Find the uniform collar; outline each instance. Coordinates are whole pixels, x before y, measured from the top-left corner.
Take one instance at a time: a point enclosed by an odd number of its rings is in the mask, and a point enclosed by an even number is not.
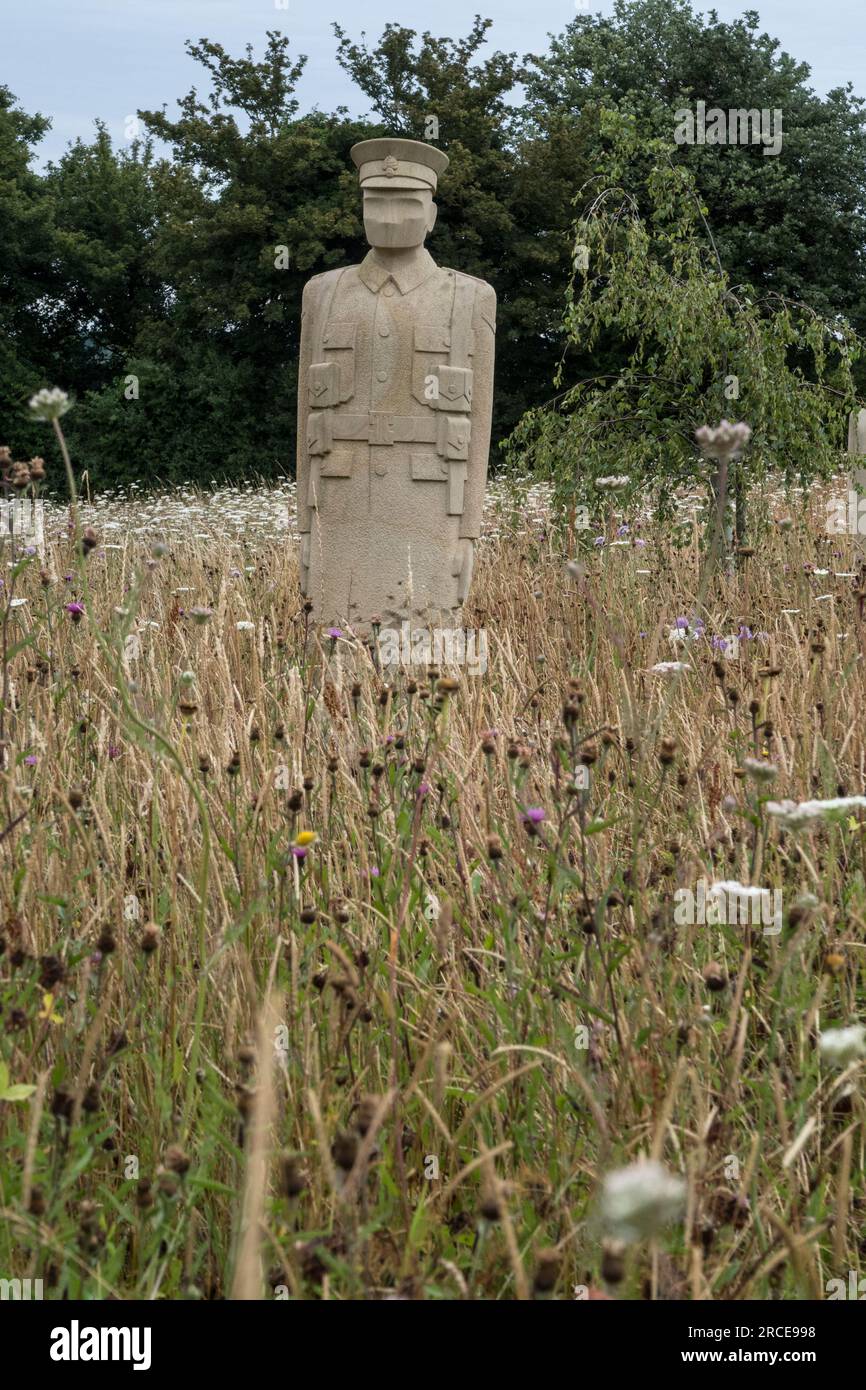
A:
[[[436,269],[436,263],[424,247],[416,259],[402,267],[392,270],[380,261],[373,247],[359,267],[359,276],[365,285],[374,293],[378,293],[389,279],[394,281],[403,296],[423,283]]]

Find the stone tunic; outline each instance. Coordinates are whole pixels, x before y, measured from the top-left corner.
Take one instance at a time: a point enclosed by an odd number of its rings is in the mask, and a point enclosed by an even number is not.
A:
[[[391,271],[372,250],[360,265],[315,276],[304,289],[298,397],[298,524],[308,576],[306,588],[316,620],[366,631],[373,616],[389,627],[408,617],[433,626],[452,618],[466,594],[461,562],[468,547],[460,543],[479,534],[489,448],[495,332],[495,291],[484,281],[438,266],[424,248],[405,266]]]

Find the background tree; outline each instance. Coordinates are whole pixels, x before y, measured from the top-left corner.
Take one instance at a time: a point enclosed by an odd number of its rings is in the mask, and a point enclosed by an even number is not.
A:
[[[661,139],[675,166],[689,170],[730,286],[749,285],[754,301],[776,294],[809,306],[827,321],[840,314],[866,334],[866,168],[863,103],[848,88],[820,98],[808,88],[808,68],[782,53],[751,12],[730,23],[695,14],[687,0],[617,0],[612,16],[579,16],[535,58],[487,49],[491,23],[476,16],[466,36],[452,40],[389,24],[376,42],[354,41],[336,25],[337,59],[353,79],[369,114],[301,112],[295,92],[305,61],[279,32],[269,34],[264,54],[234,56],[205,38],[187,47],[206,80],[168,110],[139,112],[147,137],[117,150],[102,127],[40,175],[29,166],[47,121],[20,111],[6,88],[0,89],[0,439],[25,454],[46,446],[21,408],[34,389],[58,382],[78,397],[68,428],[76,459],[97,487],[119,482],[273,476],[293,469],[296,372],[302,285],[318,271],[359,261],[367,251],[350,148],[357,140],[389,132],[437,142],[451,158],[437,196],[441,215],[430,247],[439,262],[493,281],[499,301],[493,455],[524,414],[547,400],[564,350],[569,381],[618,373],[632,348],[614,320],[587,337],[565,331],[563,306],[572,271],[572,223],[604,185],[603,106],[635,119],[637,133],[621,180],[645,220],[653,215],[648,193]],[[777,159],[749,146],[673,146],[676,112],[701,100],[724,109],[782,108],[785,140]]]
[[[689,0],[615,0],[612,16],[578,16],[532,65],[526,88],[532,117],[542,125],[553,116],[576,123],[604,105],[634,116],[643,140],[635,151],[634,187],[645,185],[647,141],[655,136],[673,142],[677,111],[705,100],[707,108],[782,110],[784,138],[779,156],[765,156],[759,145],[676,145],[674,158],[688,167],[704,205],[722,263],[733,281],[809,303],[822,315],[845,314],[861,333],[866,331],[866,107],[849,86],[820,97],[808,86],[809,66],[780,51],[778,41],[759,31],[759,14],[748,9],[740,19],[728,22],[695,13]]]
[[[572,515],[575,505],[597,503],[599,480],[624,479],[619,495],[626,504],[638,493],[653,492],[659,511],[673,516],[675,489],[693,484],[701,474],[695,442],[695,429],[727,417],[745,421],[753,430],[747,465],[734,478],[739,538],[744,536],[746,486],[755,489],[772,473],[784,483],[804,485],[837,469],[846,416],[856,398],[851,369],[860,352],[860,340],[842,317],[824,320],[812,308],[777,295],[734,286],[719,259],[690,170],[672,158],[667,141],[641,139],[636,118],[604,112],[600,132],[610,143],[599,187],[575,229],[575,242],[588,253],[567,293],[566,322],[569,340],[590,355],[599,343],[617,343],[618,370],[573,381],[553,405],[528,412],[509,443],[512,459],[554,479],[564,515]],[[642,161],[650,171],[643,186],[633,183],[634,167]]]
[[[29,169],[30,156],[50,124],[43,116],[23,113],[7,86],[0,86],[0,257],[0,442],[15,443],[20,454],[35,455],[45,432],[24,420],[22,407],[30,391],[43,383],[40,378],[51,356],[50,308],[55,288],[53,213],[44,180]]]

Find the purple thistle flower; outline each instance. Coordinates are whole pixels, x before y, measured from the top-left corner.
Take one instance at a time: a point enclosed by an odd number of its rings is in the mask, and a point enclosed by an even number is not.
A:
[[[523,815],[523,820],[534,825],[539,824],[545,820],[546,814],[543,808],[539,807],[525,808]]]

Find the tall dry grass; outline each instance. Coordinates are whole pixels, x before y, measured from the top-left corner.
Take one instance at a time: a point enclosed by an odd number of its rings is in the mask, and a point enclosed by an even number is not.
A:
[[[488,632],[488,671],[379,671],[362,643],[315,632],[298,599],[296,548],[284,539],[176,532],[161,547],[137,531],[134,505],[108,546],[94,508],[95,546],[84,560],[52,524],[48,552],[7,566],[3,628],[1,1053],[10,1084],[37,1089],[0,1105],[0,1275],[44,1277],[49,1297],[509,1298],[595,1296],[711,1299],[822,1296],[829,1279],[862,1269],[863,1065],[831,1070],[816,1049],[820,1030],[856,1023],[864,1007],[864,821],[859,811],[836,826],[783,834],[764,802],[861,793],[866,786],[862,590],[850,541],[821,534],[822,507],[768,533],[734,570],[705,583],[697,520],[672,535],[648,522],[587,551],[569,571],[554,531],[505,501],[488,527],[465,624]],[[684,1220],[625,1252],[606,1235],[597,1208],[603,1175],[647,1154],[688,1180]],[[784,928],[677,922],[674,894],[703,878],[780,889]],[[677,617],[704,621],[703,636],[672,646]],[[772,782],[743,772],[750,757],[776,768]],[[690,669],[655,673],[655,664],[680,660]],[[712,644],[738,633],[737,655]]]

